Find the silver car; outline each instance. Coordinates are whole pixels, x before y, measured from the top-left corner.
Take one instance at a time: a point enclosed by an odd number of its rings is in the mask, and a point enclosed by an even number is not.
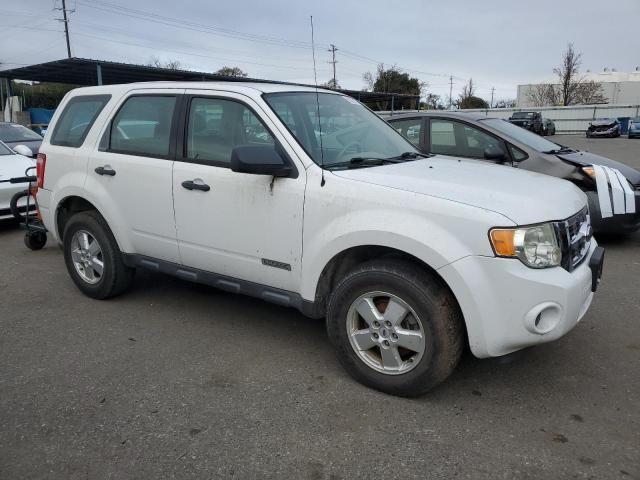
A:
[[[27,168],[35,166],[35,161],[32,159],[17,153],[12,150],[4,143],[0,142],[0,221],[4,221],[8,219],[13,219],[14,217],[10,209],[10,204],[11,200],[14,195],[23,191],[29,186],[25,183],[19,184],[13,184],[6,181],[12,178],[23,177]],[[23,197],[17,204],[19,210],[22,214],[26,209],[26,198]],[[34,210],[35,206],[30,209]]]

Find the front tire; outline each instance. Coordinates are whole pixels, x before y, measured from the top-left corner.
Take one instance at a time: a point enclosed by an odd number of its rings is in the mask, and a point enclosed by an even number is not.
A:
[[[87,296],[97,299],[106,299],[121,294],[131,286],[133,280],[134,270],[128,267],[124,263],[123,257],[112,233],[103,217],[97,211],[85,211],[73,215],[69,220],[64,230],[63,241],[64,258],[67,269],[76,286]]]
[[[462,316],[454,297],[438,278],[410,262],[392,259],[371,261],[350,272],[335,288],[329,301],[327,316],[328,335],[344,368],[358,381],[370,387],[390,394],[411,397],[425,393],[446,379],[458,364],[464,345],[464,329]]]

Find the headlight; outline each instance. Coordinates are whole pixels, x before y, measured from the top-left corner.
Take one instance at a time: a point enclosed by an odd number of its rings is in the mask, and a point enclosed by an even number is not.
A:
[[[561,265],[562,254],[554,228],[551,222],[534,226],[509,229],[492,229],[489,234],[495,254],[501,257],[517,258],[528,267],[535,268],[547,268]]]
[[[587,167],[583,167],[582,170],[585,174],[592,178],[595,178],[595,171],[592,165]]]

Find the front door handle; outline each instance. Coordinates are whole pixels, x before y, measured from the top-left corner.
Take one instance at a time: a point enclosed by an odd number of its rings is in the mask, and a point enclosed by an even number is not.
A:
[[[106,166],[101,166],[97,167],[94,171],[98,174],[101,175],[114,176],[116,175],[116,171],[112,169],[109,165],[104,165]]]
[[[183,188],[190,190],[198,190],[206,192],[210,190],[210,186],[202,182],[202,181],[198,179],[196,180],[191,180],[183,181],[181,185],[182,185]]]

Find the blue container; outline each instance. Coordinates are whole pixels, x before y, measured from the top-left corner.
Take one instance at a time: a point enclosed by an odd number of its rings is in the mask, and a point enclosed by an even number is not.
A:
[[[620,123],[620,131],[621,135],[625,135],[628,134],[630,117],[618,117],[617,119]]]
[[[55,110],[50,109],[38,108],[31,108],[27,111],[29,111],[31,119],[31,124],[49,124]]]

